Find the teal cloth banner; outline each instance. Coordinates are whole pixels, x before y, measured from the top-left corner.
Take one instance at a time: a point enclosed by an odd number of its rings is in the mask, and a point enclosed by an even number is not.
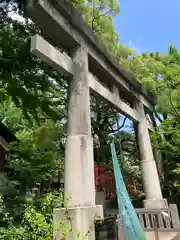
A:
[[[145,234],[141,225],[138,218],[134,208],[129,197],[124,181],[122,175],[119,165],[117,156],[114,142],[112,142],[111,145],[111,151],[113,162],[114,171],[116,184],[117,197],[120,217],[122,218],[124,229],[125,240],[144,240],[146,239]]]

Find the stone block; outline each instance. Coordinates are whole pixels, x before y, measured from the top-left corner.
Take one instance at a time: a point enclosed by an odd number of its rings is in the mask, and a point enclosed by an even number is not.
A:
[[[54,209],[54,220],[53,218],[54,231],[53,240],[59,240],[63,237],[63,233],[65,232],[67,233],[66,237],[73,240],[76,239],[78,234],[80,234],[80,239],[87,240],[95,240],[94,220],[98,219],[103,219],[103,209],[101,205],[97,205],[93,206],[89,206],[71,207],[67,209]]]

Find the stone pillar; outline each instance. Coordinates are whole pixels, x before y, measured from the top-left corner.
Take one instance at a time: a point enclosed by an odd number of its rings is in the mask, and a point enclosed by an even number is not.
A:
[[[79,46],[72,54],[72,58],[74,63],[74,76],[69,84],[68,97],[68,134],[66,143],[65,158],[65,199],[67,199],[66,204],[68,215],[72,222],[72,228],[77,230],[81,233],[82,239],[95,240],[94,229],[94,219],[96,216],[103,217],[103,211],[102,206],[95,206],[95,189],[94,172],[93,149],[93,139],[91,135],[90,106],[89,86],[88,75],[88,56],[87,52],[83,47]],[[60,210],[55,210],[55,214],[54,219],[57,221],[63,218],[63,212]],[[60,239],[58,234],[58,240]]]
[[[134,106],[138,113],[140,114],[141,118],[140,122],[135,124],[135,130],[140,157],[143,176],[143,181],[146,200],[144,202],[144,206],[148,208],[158,208],[167,207],[167,203],[165,199],[163,199],[157,169],[153,154],[150,138],[146,122],[146,118],[143,105],[140,101],[137,101]]]
[[[72,56],[74,63],[74,76],[72,80],[69,84],[68,95],[68,134],[66,146],[65,163],[65,194],[71,194],[71,200],[68,201],[68,206],[93,205],[95,204],[95,196],[94,173],[93,148],[93,140],[91,136],[90,106],[89,86],[88,77],[88,61],[87,52],[83,48],[79,47],[73,52]]]

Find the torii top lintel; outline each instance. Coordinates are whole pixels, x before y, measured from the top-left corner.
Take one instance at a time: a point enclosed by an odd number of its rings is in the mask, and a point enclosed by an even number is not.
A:
[[[86,24],[78,10],[73,7],[69,0],[27,0],[27,4],[25,10],[26,15],[29,17],[38,25],[42,32],[42,34],[52,41],[54,44],[70,49],[80,44],[86,48],[88,52],[89,62],[89,67],[90,71],[103,81],[108,84],[115,84],[119,88],[121,97],[131,104],[133,102],[134,98],[139,99],[144,105],[147,109],[152,110],[152,109],[156,103],[156,97],[150,92],[143,88],[141,84],[130,74],[122,68],[116,59],[110,54],[102,43],[100,39],[95,35],[90,27]]]

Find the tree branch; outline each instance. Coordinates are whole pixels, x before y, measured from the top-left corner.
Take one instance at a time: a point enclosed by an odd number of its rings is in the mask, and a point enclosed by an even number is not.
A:
[[[113,127],[109,125],[111,129],[110,133],[112,133],[119,132],[124,126],[126,122],[127,118],[128,117],[125,117],[121,126],[119,126],[119,121],[117,121],[118,128],[116,130],[112,128]],[[109,122],[109,124],[110,124],[110,123]]]
[[[170,103],[174,111],[178,118],[180,118],[180,114],[174,105],[172,99],[171,91],[169,86],[167,83],[168,91],[169,89],[168,93],[169,91],[169,97]]]
[[[125,117],[121,126],[120,125],[120,129],[124,127],[125,123],[126,123],[127,117]]]
[[[110,133],[115,133],[116,132],[113,128],[109,121],[108,120],[108,124],[111,129]]]

